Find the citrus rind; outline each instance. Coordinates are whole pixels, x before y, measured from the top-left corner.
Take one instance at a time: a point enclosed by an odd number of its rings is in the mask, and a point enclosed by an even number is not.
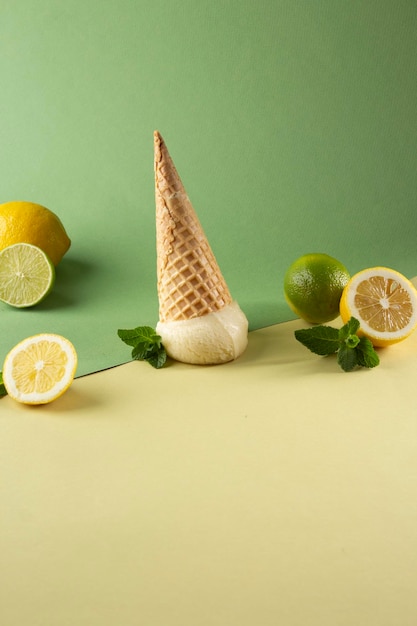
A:
[[[0,300],[11,306],[19,308],[25,308],[37,305],[49,295],[55,283],[55,266],[44,251],[34,245],[26,243],[17,243],[0,250]]]
[[[63,336],[51,333],[43,333],[26,338],[19,343],[7,354],[3,366],[3,382],[9,396],[20,403],[34,405],[50,403],[60,397],[69,387],[74,379],[77,366],[77,354],[72,343]]]
[[[10,201],[0,205],[0,250],[13,244],[23,242],[35,245],[42,249],[56,266],[70,248],[71,242],[61,220],[54,212],[39,204],[26,201]]]
[[[403,275],[397,271],[386,267],[373,267],[359,272],[351,277],[343,292],[340,303],[340,315],[345,324],[352,316],[360,321],[359,335],[363,335],[369,338],[375,347],[383,347],[395,344],[409,337],[417,326],[417,290],[411,282]]]
[[[284,277],[284,295],[287,303],[292,311],[299,317],[312,324],[321,324],[332,320],[339,316],[339,304],[343,290],[350,278],[350,274],[346,268],[339,260],[324,253],[309,253],[301,256],[288,267]]]

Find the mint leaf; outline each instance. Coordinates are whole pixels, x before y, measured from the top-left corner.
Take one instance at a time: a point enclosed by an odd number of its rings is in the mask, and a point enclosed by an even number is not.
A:
[[[2,397],[7,395],[7,391],[4,385],[3,380],[2,372],[0,372],[0,397]]]
[[[335,328],[328,326],[320,325],[306,329],[300,329],[295,331],[295,335],[296,339],[311,351],[316,354],[323,356],[336,353],[338,350],[340,345],[339,336],[339,331]]]
[[[147,342],[145,343],[140,343],[134,346],[132,350],[132,358],[136,360],[146,360],[147,358],[152,352],[154,350],[155,344]]]
[[[345,341],[351,336],[356,336],[360,326],[360,322],[356,318],[352,317],[339,331],[339,337],[340,341]]]
[[[349,372],[358,367],[362,367],[373,368],[379,364],[379,358],[370,340],[364,337],[360,338],[357,333],[361,324],[356,318],[352,317],[347,323],[338,330],[329,326],[317,326],[307,329],[295,330],[295,338],[311,351],[319,355],[324,356],[337,353],[337,361],[339,365],[344,371]]]
[[[148,362],[155,368],[157,369],[161,368],[165,364],[167,359],[167,355],[165,350],[163,346],[161,344],[161,347],[153,351],[151,355],[147,357]]]
[[[358,345],[356,349],[358,364],[363,367],[372,368],[376,366],[380,363],[379,357],[374,348],[371,341],[365,337],[361,337]]]
[[[133,359],[148,361],[154,367],[158,369],[164,365],[167,357],[165,349],[162,344],[160,336],[156,333],[154,329],[148,326],[142,326],[131,329],[120,329],[117,331],[120,339],[125,343],[133,348],[131,354]]]
[[[154,343],[154,341],[160,338],[151,327],[147,326],[143,326],[132,329],[118,329],[118,335],[126,344],[131,346],[135,346],[139,343],[145,343],[147,342]]]
[[[345,346],[350,349],[354,349],[359,344],[360,340],[358,336],[356,335],[349,335],[344,341]]]
[[[353,370],[358,364],[358,360],[356,350],[348,347],[346,344],[342,344],[339,349],[337,353],[337,361],[340,366],[345,372],[349,372]]]

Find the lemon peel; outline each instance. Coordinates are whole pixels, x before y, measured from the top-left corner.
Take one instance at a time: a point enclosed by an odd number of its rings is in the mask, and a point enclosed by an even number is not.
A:
[[[5,359],[2,372],[4,385],[9,396],[20,403],[33,405],[50,403],[60,397],[70,386],[74,378],[77,365],[77,353],[72,343],[63,336],[51,333],[43,333],[26,338],[9,351]]]
[[[0,250],[16,243],[29,243],[42,249],[56,266],[70,247],[71,241],[59,217],[49,209],[39,204],[25,201],[10,201],[0,205]]]
[[[340,311],[341,319],[345,322],[352,316],[358,319],[360,323],[358,334],[368,337],[372,342],[374,346],[383,347],[395,344],[409,337],[417,326],[417,291],[412,282],[399,272],[390,268],[380,266],[365,269],[353,275],[344,289],[340,302]]]

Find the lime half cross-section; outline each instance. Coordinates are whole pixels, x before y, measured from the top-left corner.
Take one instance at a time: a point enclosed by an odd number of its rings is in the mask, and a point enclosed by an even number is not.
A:
[[[31,307],[39,303],[50,293],[55,281],[55,268],[48,256],[39,247],[26,243],[18,243],[7,247],[0,251],[0,300],[14,307],[22,308]]]

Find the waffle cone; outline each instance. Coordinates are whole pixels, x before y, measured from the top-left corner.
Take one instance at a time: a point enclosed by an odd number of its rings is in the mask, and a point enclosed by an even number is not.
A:
[[[161,322],[190,319],[220,310],[232,302],[232,298],[198,218],[190,201],[161,135],[155,130],[154,137],[155,167],[156,232],[157,238],[157,277],[159,305],[159,318]]]

